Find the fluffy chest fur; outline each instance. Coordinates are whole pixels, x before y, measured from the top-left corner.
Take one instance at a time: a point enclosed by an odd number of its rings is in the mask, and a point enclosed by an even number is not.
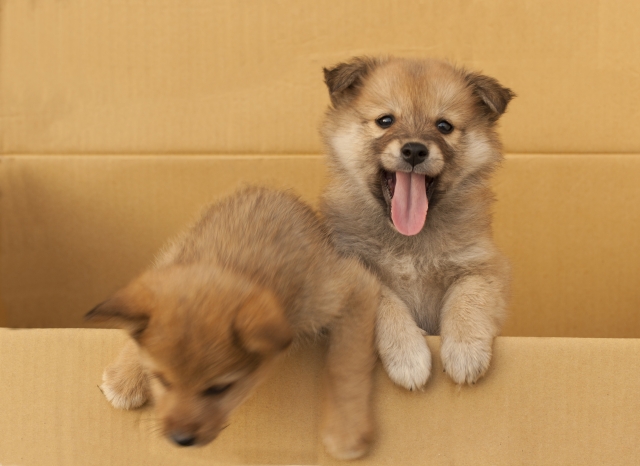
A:
[[[446,290],[442,274],[437,268],[434,261],[427,257],[413,256],[406,254],[395,254],[391,249],[386,249],[380,254],[378,262],[379,274],[383,279],[383,283],[395,292],[408,307],[418,326],[430,334],[439,334],[439,318],[441,302]]]

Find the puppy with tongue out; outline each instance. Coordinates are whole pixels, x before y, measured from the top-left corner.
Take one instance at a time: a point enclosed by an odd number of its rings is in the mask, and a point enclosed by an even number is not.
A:
[[[418,389],[425,385],[431,373],[431,353],[424,334],[440,335],[443,368],[456,384],[473,384],[486,373],[491,360],[493,339],[500,331],[506,312],[509,289],[509,265],[494,244],[491,223],[491,208],[494,197],[490,185],[491,175],[503,159],[496,127],[514,94],[493,78],[434,60],[359,57],[324,70],[331,101],[322,129],[330,180],[322,198],[321,209],[331,232],[332,241],[343,254],[359,257],[380,279],[383,291],[377,317],[377,349],[387,373],[394,382],[409,389]]]

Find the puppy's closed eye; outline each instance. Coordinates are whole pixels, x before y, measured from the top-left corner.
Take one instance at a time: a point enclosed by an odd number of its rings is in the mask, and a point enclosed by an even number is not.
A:
[[[214,396],[219,395],[225,392],[230,388],[232,384],[228,384],[224,385],[214,385],[209,387],[201,393],[205,396]]]

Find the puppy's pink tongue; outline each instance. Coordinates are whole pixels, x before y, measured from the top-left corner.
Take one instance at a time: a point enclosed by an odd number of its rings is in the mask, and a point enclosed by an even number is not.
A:
[[[415,235],[420,232],[424,225],[426,218],[428,207],[428,202],[426,194],[425,176],[413,173],[396,172],[396,182],[391,207],[391,217],[394,225],[401,234],[409,236]]]

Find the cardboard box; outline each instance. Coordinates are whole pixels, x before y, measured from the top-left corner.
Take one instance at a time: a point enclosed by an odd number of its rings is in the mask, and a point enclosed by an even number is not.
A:
[[[379,367],[376,378],[376,416],[379,427],[374,451],[362,464],[586,464],[633,464],[639,461],[640,397],[637,393],[640,380],[640,325],[637,318],[639,251],[640,156],[607,155],[582,157],[510,155],[496,179],[496,238],[514,263],[514,298],[507,333],[521,336],[497,338],[493,363],[487,377],[473,387],[456,387],[442,372],[438,356],[439,338],[429,337],[435,363],[433,377],[423,393],[411,393],[394,386]],[[326,180],[321,156],[266,156],[4,156],[0,163],[1,274],[2,300],[10,326],[81,326],[81,315],[148,264],[157,248],[196,214],[203,203],[248,182],[294,188],[313,203]],[[121,331],[81,329],[0,330],[0,464],[32,465],[171,464],[334,464],[319,444],[318,433],[322,347],[300,348],[287,357],[262,389],[233,418],[231,425],[215,443],[199,450],[180,450],[158,435],[152,409],[124,412],[111,408],[98,389],[103,368],[116,356],[126,336]],[[535,333],[559,336],[635,336],[631,339],[524,338]],[[597,189],[604,171],[617,182]]]
[[[376,373],[375,407],[378,430],[373,453],[358,464],[387,465],[603,465],[640,465],[640,317],[640,148],[639,75],[640,2],[580,0],[526,2],[356,1],[164,0],[92,1],[0,0],[0,325],[21,329],[0,329],[0,466],[83,465],[335,464],[319,444],[318,429],[323,346],[298,347],[283,359],[271,378],[237,414],[218,440],[204,449],[178,449],[159,436],[152,408],[126,412],[113,410],[97,388],[103,368],[114,358],[126,338],[122,331],[80,328],[82,314],[147,266],[160,245],[196,215],[202,205],[249,181],[295,190],[313,204],[327,179],[320,155],[321,146],[316,130],[328,101],[321,68],[360,54],[447,58],[496,77],[519,94],[500,123],[506,149],[511,153],[496,178],[495,237],[514,265],[512,309],[487,376],[473,387],[457,387],[441,372],[438,337],[427,337],[434,356],[433,376],[423,393],[410,393],[392,385],[380,367]]]

